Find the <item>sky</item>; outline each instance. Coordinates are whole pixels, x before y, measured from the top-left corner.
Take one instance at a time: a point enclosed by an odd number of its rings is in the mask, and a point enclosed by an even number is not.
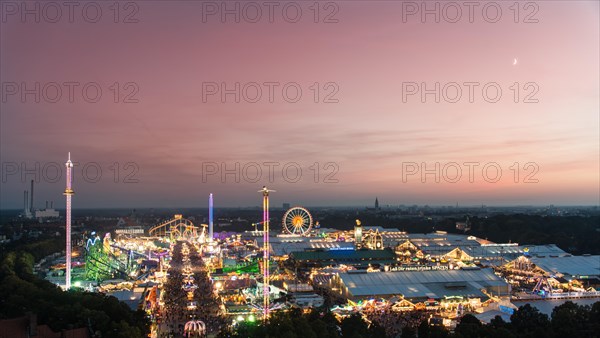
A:
[[[371,205],[377,196],[381,205],[416,204],[443,205],[600,205],[600,165],[599,2],[591,1],[488,2],[425,2],[365,1],[311,2],[239,2],[181,1],[77,2],[70,8],[62,3],[2,1],[0,29],[0,151],[2,175],[0,209],[23,208],[23,191],[29,189],[29,180],[36,180],[34,208],[42,208],[47,199],[64,208],[65,162],[69,151],[74,162],[74,208],[133,207],[205,207],[209,192],[215,194],[215,206],[231,207],[261,205],[259,190],[264,184],[274,190],[271,205],[286,203],[313,206]]]

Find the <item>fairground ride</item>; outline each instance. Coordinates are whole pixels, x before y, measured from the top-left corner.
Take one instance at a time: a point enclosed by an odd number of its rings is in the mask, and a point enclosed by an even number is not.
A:
[[[88,280],[93,280],[98,282],[109,279],[131,279],[131,273],[135,271],[136,267],[136,258],[140,257],[145,257],[145,255],[129,250],[117,246],[112,240],[109,233],[105,234],[103,240],[93,232],[91,237],[87,239],[85,247],[85,278]]]
[[[195,226],[190,220],[185,218],[180,214],[175,214],[174,218],[152,227],[149,231],[150,236],[165,238],[172,242],[179,240],[185,240],[193,242],[205,242],[207,238],[206,229],[207,225],[204,224],[200,227]]]

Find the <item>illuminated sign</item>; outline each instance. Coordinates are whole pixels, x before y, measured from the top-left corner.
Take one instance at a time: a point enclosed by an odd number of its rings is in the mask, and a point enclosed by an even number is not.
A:
[[[332,247],[334,248],[329,248],[328,251],[340,251],[345,250],[343,251],[347,250],[350,251],[355,249],[352,247]]]
[[[444,265],[439,265],[441,266],[402,266],[390,267],[390,271],[430,271],[445,270],[449,270],[449,267]]]

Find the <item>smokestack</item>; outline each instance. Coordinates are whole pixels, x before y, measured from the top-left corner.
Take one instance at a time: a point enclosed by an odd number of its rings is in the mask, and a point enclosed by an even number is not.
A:
[[[33,207],[34,189],[34,180],[31,180],[30,198],[30,204],[29,206],[31,214],[33,214]]]
[[[210,193],[209,198],[209,240],[212,241],[213,239],[213,195],[214,194]]]

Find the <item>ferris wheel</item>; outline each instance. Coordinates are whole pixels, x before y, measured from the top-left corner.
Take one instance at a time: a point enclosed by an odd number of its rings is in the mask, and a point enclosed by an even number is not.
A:
[[[289,234],[306,235],[308,234],[313,225],[313,220],[311,215],[308,210],[302,207],[292,207],[284,214],[282,223],[283,223],[283,231]]]

